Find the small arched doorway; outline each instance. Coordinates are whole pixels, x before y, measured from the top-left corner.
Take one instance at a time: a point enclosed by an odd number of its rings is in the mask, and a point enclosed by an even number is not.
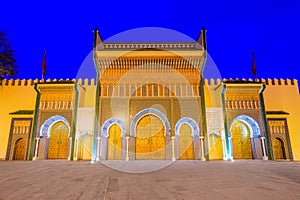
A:
[[[107,159],[110,160],[121,160],[122,158],[122,131],[121,127],[117,124],[115,123],[110,126],[108,132],[108,146]]]
[[[48,150],[48,159],[67,159],[68,155],[68,141],[69,129],[67,125],[67,124],[62,121],[57,121],[59,122],[54,123],[50,130],[50,134]]]
[[[286,157],[284,147],[284,142],[281,140],[283,139],[281,139],[277,137],[278,138],[273,139],[272,143],[273,149],[274,159],[286,159]]]
[[[253,158],[252,151],[252,146],[250,138],[250,128],[247,123],[241,120],[238,120],[234,122],[231,127],[232,144],[233,152],[233,158],[236,159],[251,159]]]
[[[179,159],[182,160],[193,160],[194,158],[193,139],[192,135],[192,131],[191,127],[187,123],[183,123],[179,128]]]
[[[149,113],[141,117],[136,126],[136,139],[135,143],[136,153],[136,160],[162,160],[166,159],[166,155],[165,148],[166,144],[165,137],[165,127],[163,123],[160,118],[155,115]]]
[[[22,138],[18,139],[15,143],[14,153],[13,156],[13,160],[25,160],[25,154],[26,144],[26,140]]]
[[[199,133],[200,133],[199,127],[196,121],[193,119],[189,117],[183,117],[176,123],[175,128],[175,134],[176,154],[176,158],[178,158],[181,160],[189,160],[198,159],[200,155],[200,154],[197,153],[201,150],[197,147],[199,146],[198,142],[200,137]],[[201,154],[204,155],[204,152],[201,151]]]
[[[108,160],[119,160],[123,158],[123,154],[124,148],[126,144],[125,141],[126,133],[126,129],[125,125],[120,119],[116,118],[111,118],[107,120],[106,120],[103,125],[101,129],[101,142],[98,154],[99,155],[99,159]]]

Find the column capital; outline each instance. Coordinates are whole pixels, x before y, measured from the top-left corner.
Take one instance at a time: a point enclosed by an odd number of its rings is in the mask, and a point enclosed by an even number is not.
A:
[[[102,138],[99,136],[97,136],[97,140],[100,140]]]
[[[200,140],[204,140],[204,136],[200,136],[200,138],[199,136]]]
[[[262,137],[259,138],[262,139],[262,140],[266,138],[262,136]]]
[[[130,136],[127,136],[125,137],[127,141],[128,140],[130,139]]]

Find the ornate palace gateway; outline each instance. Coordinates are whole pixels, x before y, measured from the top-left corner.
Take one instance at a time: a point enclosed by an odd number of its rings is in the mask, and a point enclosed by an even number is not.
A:
[[[300,137],[299,132],[300,110],[299,105],[300,99],[297,80],[269,79],[265,80],[237,79],[205,79],[203,73],[207,56],[206,49],[206,32],[203,28],[198,39],[193,42],[129,42],[125,43],[115,42],[103,42],[97,30],[94,31],[94,58],[97,74],[97,79],[49,80],[2,80],[0,87],[0,128],[1,134],[0,159],[12,160],[61,159],[78,160],[179,160],[186,160],[279,159],[300,160]]]

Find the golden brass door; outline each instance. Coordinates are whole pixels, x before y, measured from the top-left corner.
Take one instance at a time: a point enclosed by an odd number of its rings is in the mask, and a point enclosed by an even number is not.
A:
[[[165,147],[166,143],[164,134],[165,130],[163,124],[159,118],[153,115],[149,114],[149,115],[144,116],[138,123],[136,130],[136,160],[162,160],[166,159],[165,151]]]
[[[278,139],[280,138],[275,138],[272,143],[273,151],[274,155],[274,159],[285,159],[284,148],[282,140]]]
[[[250,139],[250,131],[248,127],[245,123],[241,121],[238,121],[234,123],[231,128],[232,139],[233,151],[233,158],[236,159],[252,159],[252,145]]]
[[[193,139],[191,135],[192,131],[190,127],[190,126],[185,123],[180,126],[179,131],[180,136],[179,137],[179,159],[182,160],[193,160],[194,158],[193,141]]]
[[[113,124],[109,129],[108,145],[108,149],[107,158],[109,160],[121,160],[122,158],[122,144],[121,129],[119,125],[115,124]]]
[[[50,133],[50,139],[48,149],[48,159],[65,159],[67,158],[68,148],[68,134],[69,130],[67,126],[64,122],[56,122],[52,127]]]
[[[25,159],[25,155],[26,143],[25,139],[21,138],[22,139],[18,139],[15,144],[14,153],[13,160],[23,160]]]

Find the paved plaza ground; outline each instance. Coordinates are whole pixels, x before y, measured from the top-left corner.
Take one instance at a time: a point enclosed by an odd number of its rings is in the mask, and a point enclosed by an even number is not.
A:
[[[239,160],[234,162],[226,161],[212,161],[208,162],[198,161],[177,161],[159,170],[151,171],[150,170],[152,165],[153,170],[158,168],[162,161],[132,161],[128,162],[122,161],[103,164],[99,162],[93,163],[85,161],[38,160],[40,161],[0,161],[0,199],[85,199],[196,199],[253,199],[257,200],[262,199],[300,199],[300,162],[284,162],[252,160]],[[142,173],[129,173],[112,169],[106,165],[122,166],[125,171],[131,168],[139,169],[146,167],[150,172]]]

